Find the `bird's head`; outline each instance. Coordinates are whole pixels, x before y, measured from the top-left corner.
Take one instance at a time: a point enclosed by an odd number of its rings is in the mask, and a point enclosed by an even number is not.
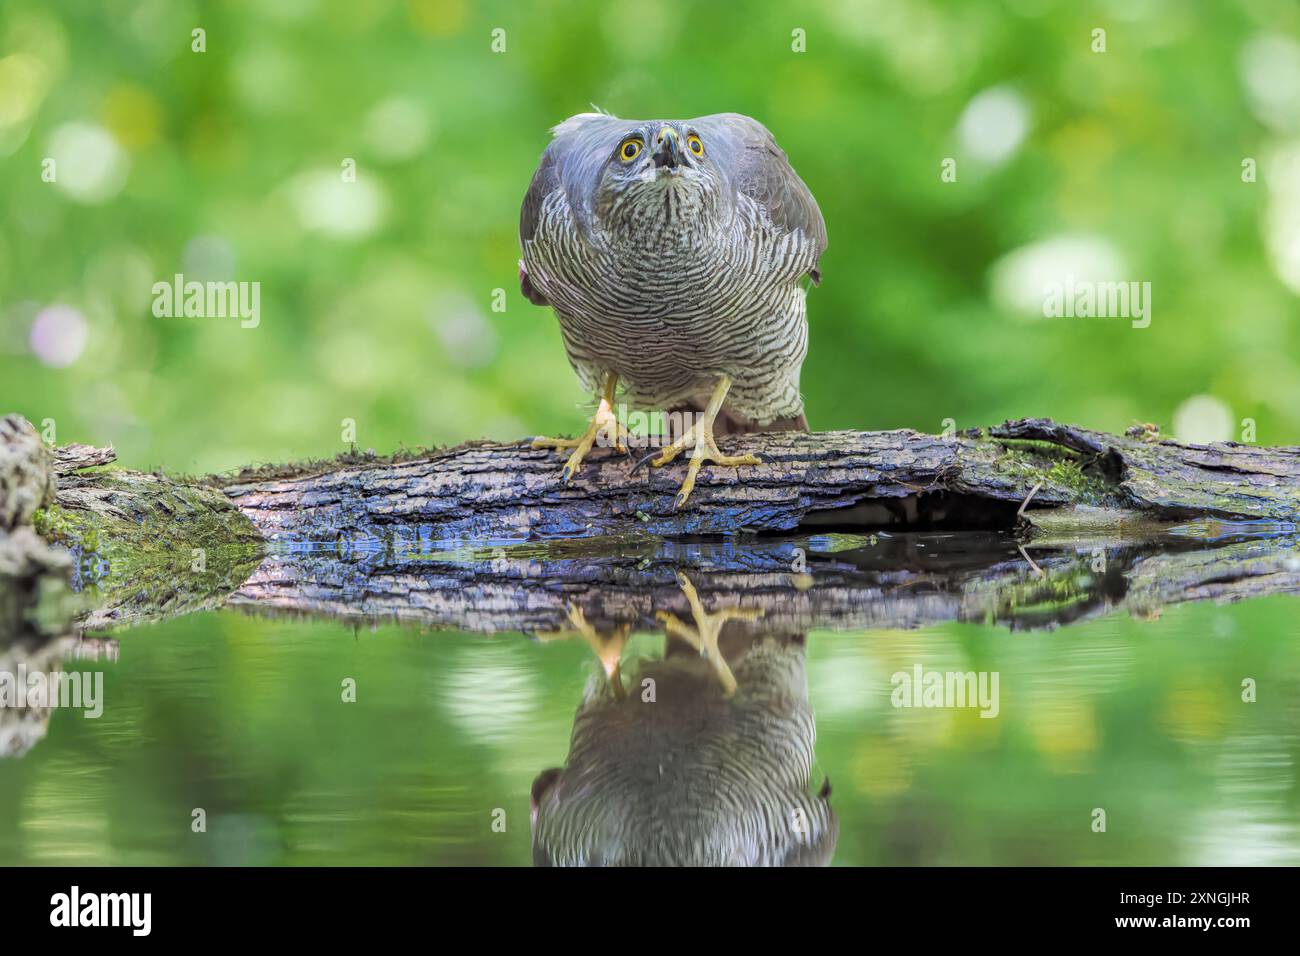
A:
[[[689,121],[666,121],[635,123],[611,137],[597,179],[593,208],[602,227],[615,241],[636,244],[662,244],[665,239],[687,243],[715,229],[730,216],[730,187],[724,168],[703,134]]]

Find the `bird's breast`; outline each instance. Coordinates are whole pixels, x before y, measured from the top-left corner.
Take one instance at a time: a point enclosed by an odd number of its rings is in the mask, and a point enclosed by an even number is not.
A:
[[[654,317],[665,321],[688,321],[697,315],[740,310],[789,297],[788,293],[816,264],[816,250],[811,240],[800,232],[791,233],[778,229],[754,202],[743,196],[730,222],[714,230],[662,229],[630,234],[602,229],[598,222],[580,229],[559,189],[547,199],[535,238],[525,244],[524,255],[530,279],[562,314],[600,313],[609,319]]]

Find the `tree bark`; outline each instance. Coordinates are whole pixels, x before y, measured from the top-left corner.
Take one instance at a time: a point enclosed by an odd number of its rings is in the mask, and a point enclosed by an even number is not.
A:
[[[946,620],[978,620],[1045,627],[1120,607],[1145,615],[1176,601],[1299,592],[1300,448],[1264,448],[1227,443],[1204,446],[1101,433],[1034,418],[941,438],[912,431],[754,434],[725,441],[727,452],[754,452],[764,463],[740,469],[706,466],[686,509],[671,507],[685,465],[631,472],[631,458],[597,448],[569,487],[560,482],[561,457],[525,444],[481,442],[384,459],[352,453],[330,462],[245,470],[236,475],[184,480],[112,469],[112,450],[77,446],[55,450],[56,500],[35,513],[36,530],[73,554],[74,585],[98,598],[81,623],[96,628],[224,605],[259,611],[324,614],[360,620],[394,619],[480,631],[570,628],[577,607],[593,625],[654,627],[656,611],[687,612],[678,575],[685,574],[714,607],[738,605],[764,612],[761,622],[731,626],[801,632],[817,627],[912,626]],[[23,488],[40,488],[25,460]]]
[[[1300,448],[1264,448],[1227,443],[1205,446],[1114,436],[1037,419],[1011,422],[988,431],[941,437],[910,431],[759,434],[731,439],[726,452],[759,454],[764,464],[736,469],[705,466],[687,507],[675,512],[671,506],[684,474],[684,463],[630,473],[630,459],[606,448],[594,451],[568,488],[559,481],[561,458],[525,444],[472,443],[408,460],[249,471],[216,482],[223,492],[270,540],[316,542],[349,539],[358,544],[513,540],[602,536],[636,531],[667,537],[783,531],[809,526],[1010,528],[1032,490],[1031,510],[1079,504],[1126,509],[1164,521],[1204,517],[1295,522],[1300,516]]]

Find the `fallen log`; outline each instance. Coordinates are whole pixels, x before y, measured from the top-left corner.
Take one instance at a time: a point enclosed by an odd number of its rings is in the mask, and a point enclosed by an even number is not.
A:
[[[94,589],[97,604],[82,626],[103,627],[216,606],[411,622],[476,630],[537,630],[562,626],[576,601],[593,621],[649,627],[659,609],[684,610],[676,574],[684,572],[719,601],[765,611],[765,625],[791,631],[844,626],[913,626],[943,620],[988,620],[1016,626],[1047,626],[1119,607],[1144,614],[1174,601],[1297,591],[1296,523],[1300,516],[1300,448],[1263,448],[1230,443],[1199,445],[1107,434],[1035,419],[941,437],[912,431],[754,434],[729,440],[724,450],[759,454],[764,464],[744,469],[706,467],[685,510],[672,509],[684,465],[633,472],[628,457],[598,448],[570,485],[561,484],[556,455],[523,443],[480,442],[386,458],[351,453],[333,461],[249,469],[230,475],[188,479],[116,470],[111,449],[72,446],[54,451],[55,499],[32,518],[39,533],[73,553],[77,587]],[[984,531],[985,538],[967,537],[956,562],[927,534]],[[41,487],[28,461],[24,488]],[[810,555],[812,570],[796,569]]]
[[[764,464],[741,469],[706,466],[685,509],[673,510],[674,495],[684,475],[684,464],[632,472],[628,458],[606,448],[595,451],[569,486],[561,484],[555,454],[520,443],[477,442],[411,459],[245,471],[213,482],[270,541],[325,542],[347,539],[360,548],[380,542],[398,548],[430,542],[492,541],[605,536],[633,531],[665,537],[787,531],[809,526],[947,528],[1012,528],[1024,501],[1034,510],[1078,504],[1128,510],[1156,519],[1300,520],[1300,448],[1264,448],[1227,443],[1204,446],[1110,435],[1039,420],[1012,421],[998,428],[943,437],[907,430],[879,432],[777,433],[734,438],[725,451],[760,455]]]

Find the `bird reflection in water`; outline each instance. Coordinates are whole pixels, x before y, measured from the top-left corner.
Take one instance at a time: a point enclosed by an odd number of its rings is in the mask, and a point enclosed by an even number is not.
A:
[[[533,862],[559,866],[753,865],[758,866],[824,865],[831,859],[838,832],[828,779],[815,794],[809,789],[816,731],[807,695],[804,634],[763,632],[759,612],[735,608],[709,613],[689,580],[678,576],[694,619],[689,623],[663,611],[655,615],[666,631],[663,658],[641,661],[625,688],[619,662],[630,625],[599,635],[579,608],[569,608],[572,631],[549,637],[577,635],[591,645],[603,667],[590,682],[576,716],[566,766],[539,773],[532,788]],[[724,624],[743,621],[723,634]]]

